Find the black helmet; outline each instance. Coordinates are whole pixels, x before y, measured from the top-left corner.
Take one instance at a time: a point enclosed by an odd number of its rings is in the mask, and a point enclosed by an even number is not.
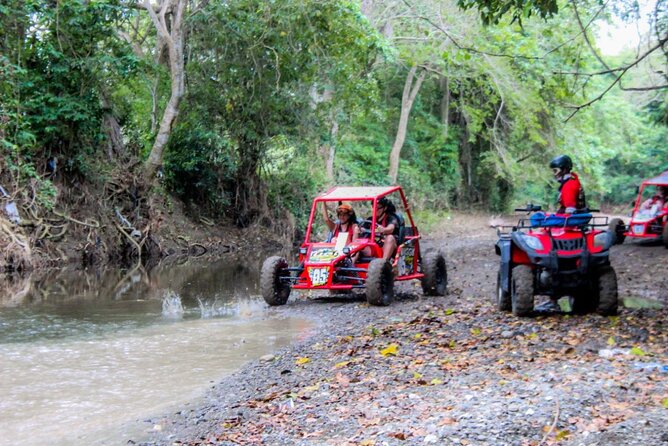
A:
[[[570,157],[566,155],[560,155],[555,158],[550,162],[549,167],[553,169],[557,168],[564,172],[571,172],[573,165],[572,161]]]

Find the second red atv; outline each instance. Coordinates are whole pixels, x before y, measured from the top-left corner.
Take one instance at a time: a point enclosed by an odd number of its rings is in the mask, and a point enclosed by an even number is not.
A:
[[[289,266],[286,258],[275,256],[266,259],[262,266],[260,283],[262,295],[266,302],[272,306],[285,304],[292,290],[329,290],[335,292],[344,292],[356,289],[365,289],[367,301],[373,305],[389,305],[394,298],[394,281],[420,280],[425,295],[446,295],[447,275],[445,257],[438,251],[422,252],[420,241],[421,237],[414,223],[402,189],[398,186],[384,187],[336,187],[314,199],[305,238],[299,250],[297,266]],[[324,224],[320,224],[319,212],[323,202],[339,206],[343,201],[351,205],[359,215],[371,215],[370,219],[357,222],[362,229],[358,238],[349,243],[342,237],[343,243],[332,242]],[[400,224],[397,240],[397,248],[389,262],[383,259],[382,236],[376,233],[377,221],[377,203],[384,198],[389,199],[405,212],[405,218],[398,212],[393,212]]]
[[[520,219],[516,226],[498,226],[497,231],[499,238],[494,249],[501,259],[497,280],[495,304],[499,310],[510,311],[517,316],[528,316],[534,313],[534,295],[545,295],[555,299],[566,296],[570,296],[573,313],[583,313],[595,311],[602,315],[615,315],[618,308],[618,295],[616,274],[609,261],[609,251],[612,241],[610,232],[598,228],[607,227],[607,217],[592,217],[590,213],[546,216],[538,212],[542,208],[530,204],[525,208],[515,210],[534,214],[530,218]]]

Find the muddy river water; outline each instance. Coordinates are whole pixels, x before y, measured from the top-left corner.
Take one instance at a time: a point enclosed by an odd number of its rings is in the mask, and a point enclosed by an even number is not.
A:
[[[126,444],[129,438],[136,441],[154,426],[136,422],[153,415],[181,407],[184,403],[198,398],[219,378],[234,371],[246,362],[274,351],[299,337],[307,336],[313,327],[310,322],[299,319],[273,318],[259,295],[256,267],[240,267],[236,261],[228,259],[217,263],[176,265],[156,268],[149,273],[113,271],[91,273],[57,270],[27,278],[16,278],[6,283],[0,295],[0,445],[30,444],[75,445]]]

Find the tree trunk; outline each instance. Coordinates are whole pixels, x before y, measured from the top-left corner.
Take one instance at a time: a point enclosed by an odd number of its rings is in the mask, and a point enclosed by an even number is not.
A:
[[[334,163],[336,151],[336,141],[339,127],[338,122],[336,119],[336,113],[332,111],[330,118],[330,125],[331,123],[330,132],[330,141],[327,148],[326,171],[327,178],[332,184],[335,182],[334,167]]]
[[[122,136],[121,127],[113,113],[111,106],[105,93],[102,91],[101,98],[103,112],[102,125],[102,132],[107,136],[106,145],[108,158],[112,160],[117,157],[122,157],[125,153],[125,147]]]
[[[399,123],[394,143],[390,154],[389,163],[389,170],[388,175],[392,184],[395,184],[397,180],[400,156],[400,152],[402,148],[406,138],[408,122],[411,110],[416,96],[426,75],[427,71],[423,69],[413,84],[418,66],[413,66],[407,76],[403,92]]]
[[[145,172],[148,178],[152,179],[162,164],[164,150],[169,140],[173,126],[178,116],[180,102],[185,93],[184,33],[183,26],[183,18],[188,0],[174,0],[161,2],[158,12],[154,11],[149,0],[144,0],[143,6],[148,12],[160,38],[164,39],[168,49],[171,84],[171,95],[162,117],[157,135],[145,166]],[[170,13],[169,20],[166,14]]]
[[[449,86],[449,77],[441,75],[440,80],[440,85],[442,93],[441,104],[441,117],[444,128],[444,135],[447,140],[449,128],[450,112],[450,100],[451,98]]]

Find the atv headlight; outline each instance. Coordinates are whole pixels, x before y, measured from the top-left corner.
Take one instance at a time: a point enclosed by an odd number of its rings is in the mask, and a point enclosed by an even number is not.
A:
[[[527,235],[524,235],[523,238],[524,242],[526,243],[528,247],[534,250],[544,250],[543,245],[539,238]]]
[[[594,237],[593,246],[597,248],[599,248],[606,249],[610,247],[611,241],[610,233],[608,232],[603,232],[596,234]]]

